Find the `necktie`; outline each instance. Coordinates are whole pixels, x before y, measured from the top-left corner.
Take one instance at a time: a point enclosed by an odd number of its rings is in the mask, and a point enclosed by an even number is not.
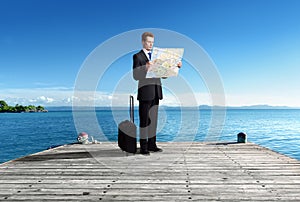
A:
[[[149,58],[151,61],[151,52],[148,52]]]

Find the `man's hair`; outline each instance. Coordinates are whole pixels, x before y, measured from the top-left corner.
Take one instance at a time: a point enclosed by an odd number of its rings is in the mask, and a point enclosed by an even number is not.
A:
[[[142,41],[145,41],[147,37],[153,37],[154,39],[154,34],[150,32],[144,32],[142,35]]]

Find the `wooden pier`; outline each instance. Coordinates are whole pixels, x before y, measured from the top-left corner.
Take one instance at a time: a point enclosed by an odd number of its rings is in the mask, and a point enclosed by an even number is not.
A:
[[[300,201],[300,162],[296,160],[251,143],[242,144],[228,143],[179,143],[173,142],[157,144],[165,150],[160,153],[152,153],[148,156],[138,154],[129,155],[119,150],[116,143],[107,143],[83,145],[78,144],[61,146],[9,162],[0,165],[0,201]]]

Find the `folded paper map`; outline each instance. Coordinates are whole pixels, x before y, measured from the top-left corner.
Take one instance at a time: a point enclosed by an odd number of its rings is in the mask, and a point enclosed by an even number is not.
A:
[[[182,59],[184,51],[184,49],[182,48],[163,48],[153,47],[152,54],[152,58],[150,67],[147,73],[146,78],[155,78],[168,77],[177,76],[178,74],[178,64]]]

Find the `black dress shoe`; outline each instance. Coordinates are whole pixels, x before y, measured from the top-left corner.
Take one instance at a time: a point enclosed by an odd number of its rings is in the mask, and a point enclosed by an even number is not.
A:
[[[164,151],[160,148],[156,147],[154,148],[149,148],[149,151],[156,152],[160,152]]]
[[[146,155],[150,155],[150,152],[147,150],[142,150],[141,148],[140,152],[141,154]]]

